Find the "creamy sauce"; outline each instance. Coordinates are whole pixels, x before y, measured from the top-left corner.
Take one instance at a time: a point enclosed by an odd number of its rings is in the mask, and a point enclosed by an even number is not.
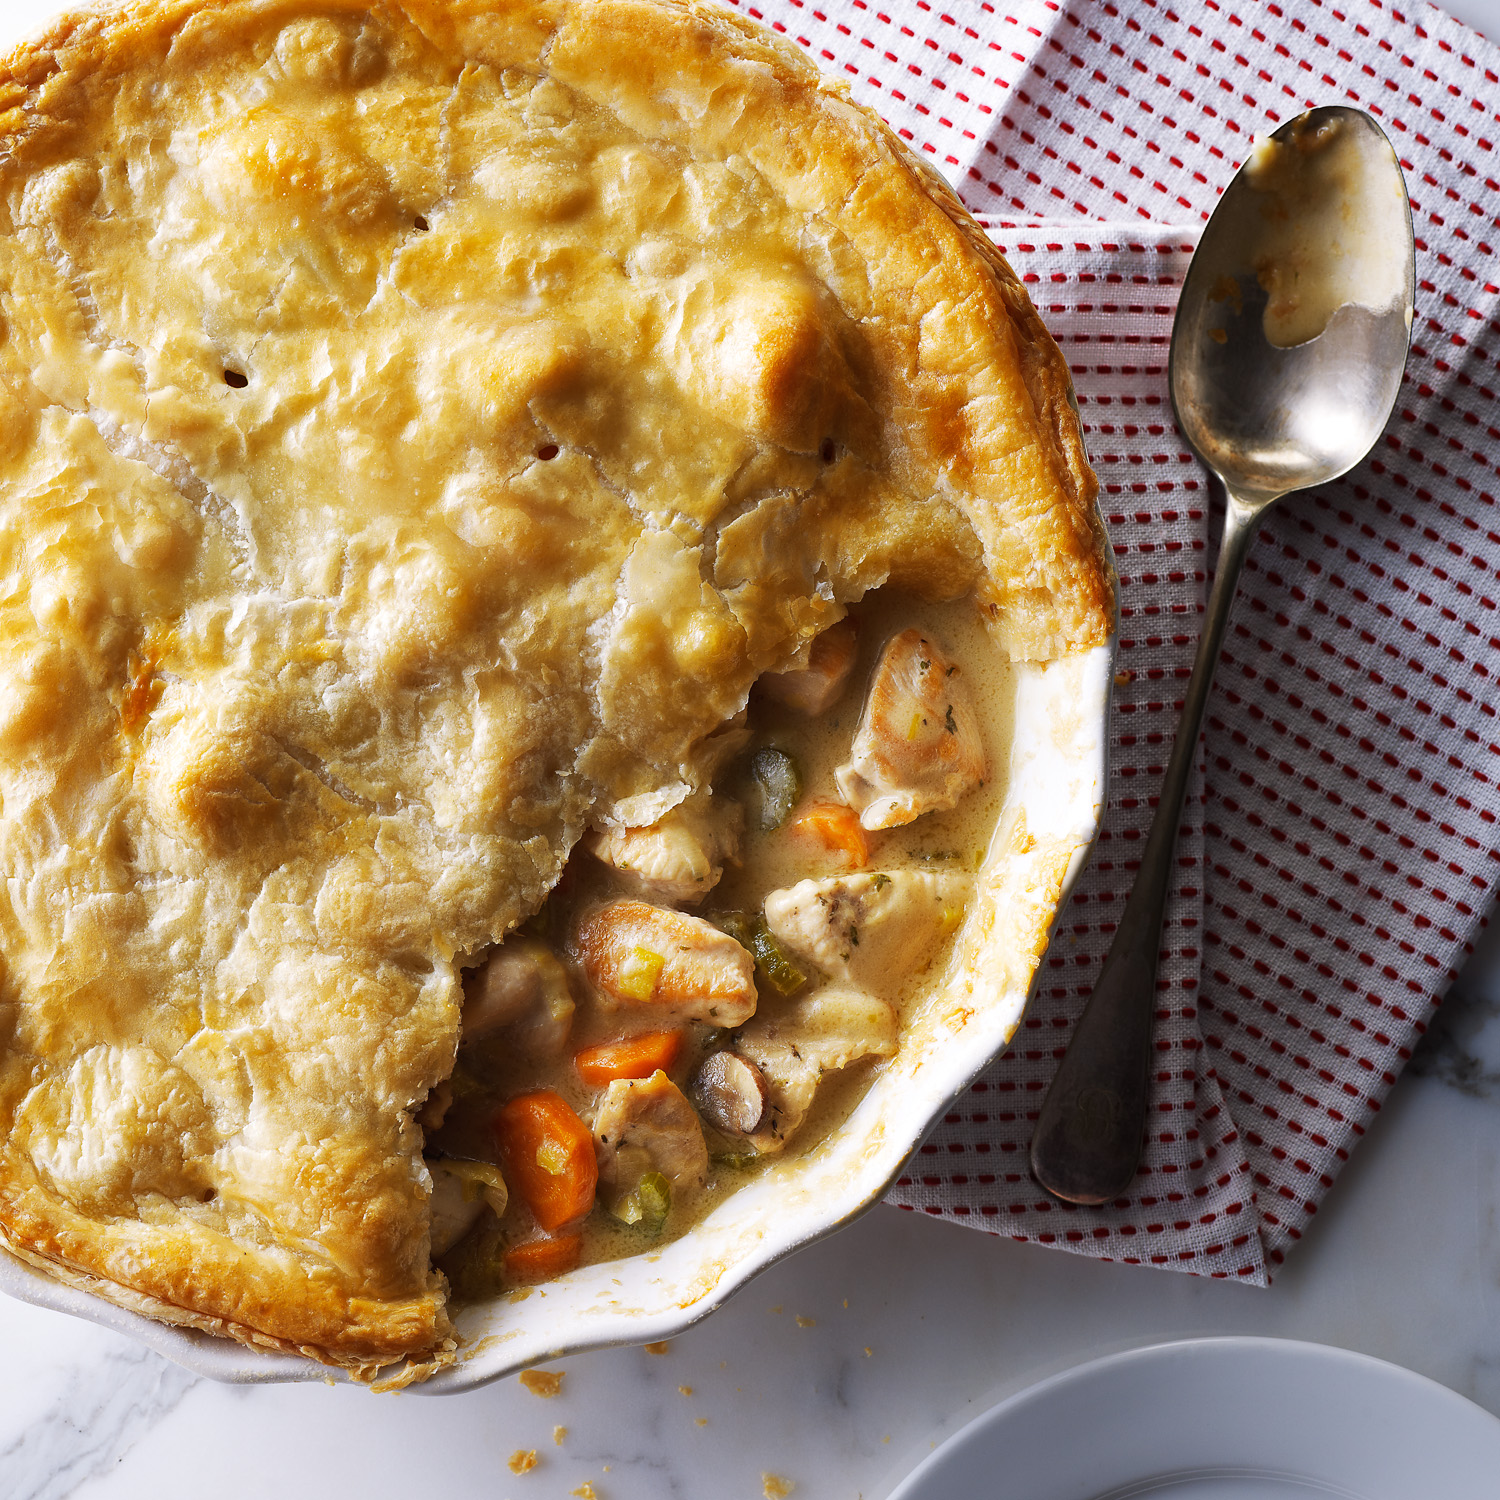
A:
[[[1015,672],[991,640],[972,599],[935,604],[894,589],[883,589],[849,610],[858,630],[858,656],[843,693],[825,713],[813,719],[755,693],[750,704],[750,742],[742,758],[720,775],[714,796],[733,796],[744,780],[744,764],[756,749],[771,745],[793,757],[802,772],[802,798],[839,801],[833,769],[848,757],[873,669],[886,642],[902,629],[915,625],[961,668],[979,718],[988,768],[986,781],[951,810],[929,812],[903,827],[870,834],[869,870],[978,871],[1004,801],[1014,710]],[[593,1000],[587,981],[575,970],[572,988],[578,1004],[566,1057],[525,1063],[507,1056],[503,1043],[478,1044],[461,1054],[460,1075],[483,1080],[479,1091],[458,1098],[432,1146],[455,1155],[495,1159],[488,1118],[500,1100],[535,1088],[555,1089],[585,1121],[592,1121],[602,1091],[583,1085],[570,1059],[580,1047],[662,1025],[645,1011],[605,1010]],[[712,1158],[708,1186],[691,1205],[674,1207],[663,1233],[623,1225],[598,1204],[583,1225],[583,1264],[648,1252],[687,1231],[749,1177],[814,1151],[848,1117],[883,1064],[868,1058],[822,1080],[810,1113],[781,1154],[763,1158],[746,1157],[747,1148],[707,1130]],[[812,847],[785,827],[764,831],[747,823],[738,865],[727,867],[720,883],[693,911],[712,919],[727,911],[759,912],[767,893],[803,879],[842,874],[850,868],[838,855]],[[533,927],[562,952],[576,912],[622,892],[615,872],[579,851]],[[941,939],[894,991],[882,995],[904,1016],[943,986],[953,945],[951,935]],[[688,1043],[670,1075],[684,1089],[706,1053],[725,1043],[725,1033],[691,1023]],[[515,1206],[502,1227],[487,1214],[475,1232],[493,1247],[514,1229]],[[440,1262],[464,1293],[460,1247]],[[760,1008],[788,1003],[761,979]],[[497,1287],[471,1287],[471,1294],[487,1295]]]
[[[1385,200],[1402,193],[1399,171],[1394,171],[1390,148],[1375,131],[1351,127],[1337,118],[1314,125],[1306,115],[1279,138],[1259,139],[1244,170],[1253,192],[1242,197],[1242,217],[1236,226],[1246,265],[1269,295],[1262,321],[1267,340],[1275,347],[1291,347],[1318,337],[1338,310],[1350,304],[1381,312],[1398,305],[1405,294],[1408,249],[1403,236],[1371,233],[1371,226],[1390,223]]]
[[[1005,794],[1004,776],[1012,730],[1014,673],[994,646],[971,600],[933,604],[896,589],[883,589],[849,611],[859,630],[858,658],[842,697],[822,716],[814,720],[752,696],[753,745],[771,745],[790,753],[803,769],[803,797],[840,801],[833,768],[847,758],[874,666],[887,639],[909,625],[922,629],[961,666],[980,721],[989,771],[985,785],[950,811],[932,811],[902,827],[870,834],[870,869],[947,869],[977,871]],[[843,874],[848,867],[834,854],[823,854],[781,829],[770,833],[747,830],[740,868],[727,871],[708,905],[757,909],[766,892],[804,879]],[[885,996],[899,1005],[900,996]]]

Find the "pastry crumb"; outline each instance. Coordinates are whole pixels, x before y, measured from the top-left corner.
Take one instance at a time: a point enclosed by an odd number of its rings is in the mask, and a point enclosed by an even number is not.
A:
[[[519,1379],[523,1386],[537,1396],[549,1399],[559,1394],[565,1377],[565,1372],[557,1371],[527,1370],[520,1373]]]
[[[873,1353],[873,1349],[869,1346],[865,1346],[864,1353],[866,1357],[872,1357]]]
[[[683,1384],[678,1387],[679,1393],[685,1397],[689,1397],[693,1395],[693,1388],[689,1385]]]
[[[664,1340],[659,1342],[647,1343],[644,1347],[646,1352],[653,1355],[664,1355],[668,1353],[670,1349],[670,1341]]]
[[[783,1500],[790,1495],[795,1487],[794,1482],[777,1475],[769,1473],[762,1473],[763,1493],[767,1500]]]
[[[707,1417],[699,1417],[695,1418],[695,1425],[699,1427],[706,1427],[710,1421]]]
[[[812,1317],[801,1315],[796,1315],[795,1318],[796,1325],[803,1328],[816,1327],[816,1319]]]
[[[507,1462],[507,1466],[513,1474],[520,1475],[528,1472],[538,1465],[538,1456],[536,1450],[517,1449],[510,1457]]]
[[[601,1500],[591,1481],[585,1481],[569,1493],[580,1500]]]
[[[562,1446],[568,1434],[568,1427],[559,1425],[554,1427],[553,1432],[553,1438],[555,1445]]]
[[[847,1310],[849,1306],[849,1302],[847,1298],[844,1298],[842,1303],[843,1308]]]
[[[783,1305],[775,1305],[768,1310],[775,1315],[780,1315],[783,1311]]]

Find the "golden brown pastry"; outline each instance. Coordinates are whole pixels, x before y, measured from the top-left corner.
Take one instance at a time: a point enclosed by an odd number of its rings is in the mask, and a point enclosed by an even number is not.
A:
[[[674,0],[148,0],[62,20],[0,66],[0,1235],[13,1253],[132,1309],[358,1369],[451,1356],[443,1281],[429,1266],[428,1179],[413,1113],[453,1066],[461,996],[456,967],[538,907],[586,827],[642,827],[693,793],[758,674],[792,666],[848,602],[889,579],[936,598],[981,590],[997,637],[1016,658],[1045,658],[1106,639],[1111,588],[1064,366],[1013,276],[941,183],[794,49],[720,7]]]

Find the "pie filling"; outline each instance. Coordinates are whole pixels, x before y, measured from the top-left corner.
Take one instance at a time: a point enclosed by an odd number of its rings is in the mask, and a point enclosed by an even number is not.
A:
[[[647,828],[592,831],[581,843],[540,912],[464,972],[465,1001],[456,1069],[420,1114],[435,1186],[432,1252],[460,1300],[479,1299],[592,1261],[641,1252],[685,1230],[766,1159],[815,1146],[843,1117],[884,1060],[899,1050],[903,1012],[942,987],[951,937],[960,927],[1003,800],[1012,671],[992,646],[973,599],[937,606],[881,589],[812,641],[807,665],[760,679],[744,719],[720,734],[722,763],[709,784]]]

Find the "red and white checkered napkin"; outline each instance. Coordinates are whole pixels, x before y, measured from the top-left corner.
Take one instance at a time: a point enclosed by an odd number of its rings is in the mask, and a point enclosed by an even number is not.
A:
[[[1037,996],[1011,1048],[952,1109],[891,1196],[900,1205],[1082,1253],[1263,1283],[1316,1210],[1464,959],[1499,875],[1500,753],[1495,684],[1500,678],[1500,482],[1500,265],[1494,257],[1500,196],[1500,51],[1431,6],[1398,9],[1379,0],[1186,5],[990,0],[733,0],[799,42],[947,175],[1011,260],[1071,364],[1121,580],[1121,643],[1108,808],[1096,856],[1059,923]],[[1419,290],[1413,348],[1397,412],[1373,457],[1342,482],[1288,501],[1268,518],[1251,553],[1207,717],[1203,778],[1191,790],[1179,846],[1180,873],[1163,934],[1155,1098],[1143,1168],[1126,1197],[1100,1211],[1059,1206],[1029,1180],[1026,1155],[1038,1106],[1113,935],[1148,823],[1200,627],[1208,559],[1208,487],[1172,422],[1164,371],[1175,298],[1196,236],[1253,139],[1311,104],[1352,102],[1376,115],[1402,157],[1416,222]]]

